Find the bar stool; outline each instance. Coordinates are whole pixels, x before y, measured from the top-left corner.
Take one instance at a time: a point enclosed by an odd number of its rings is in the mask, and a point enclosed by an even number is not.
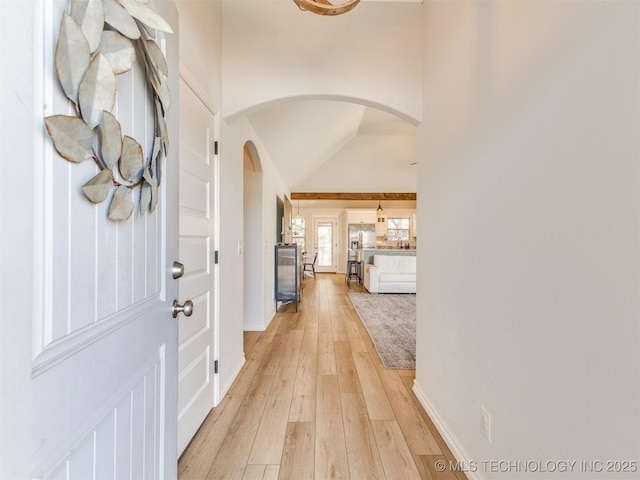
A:
[[[352,277],[359,281],[359,262],[356,260],[348,260],[347,265],[346,276],[345,280],[350,288],[350,284]]]

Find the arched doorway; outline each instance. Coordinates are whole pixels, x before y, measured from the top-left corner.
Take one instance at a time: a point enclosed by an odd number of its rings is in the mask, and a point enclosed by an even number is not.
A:
[[[244,244],[243,267],[243,330],[264,330],[264,302],[263,298],[264,292],[263,284],[264,280],[263,215],[263,179],[262,166],[255,145],[250,141],[245,143],[243,154],[244,164],[243,187],[243,198],[244,202],[243,211]]]

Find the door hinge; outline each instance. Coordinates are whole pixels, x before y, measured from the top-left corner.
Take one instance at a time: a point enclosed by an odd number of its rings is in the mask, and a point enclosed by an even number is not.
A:
[[[218,149],[219,145],[218,141],[214,141],[214,154],[217,155],[218,153],[219,147]]]
[[[219,364],[218,360],[215,360],[214,363],[214,374],[218,374],[218,370]]]
[[[214,252],[214,264],[218,264],[219,262],[219,251],[217,250],[215,251]]]

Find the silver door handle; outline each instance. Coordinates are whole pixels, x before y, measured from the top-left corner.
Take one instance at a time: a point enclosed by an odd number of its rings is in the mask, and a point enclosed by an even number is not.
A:
[[[179,313],[183,313],[186,317],[190,317],[193,312],[193,302],[190,300],[185,301],[183,305],[180,305],[177,300],[174,300],[172,306],[171,313],[172,311],[172,317],[175,318],[177,317]]]
[[[184,266],[182,263],[175,261],[174,260],[171,270],[172,275],[173,279],[177,279],[183,276],[185,271]]]

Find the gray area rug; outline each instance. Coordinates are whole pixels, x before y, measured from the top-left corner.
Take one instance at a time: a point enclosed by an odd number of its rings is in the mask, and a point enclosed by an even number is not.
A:
[[[384,294],[372,295],[368,293],[355,293],[348,293],[352,303],[368,331],[386,369],[415,369],[416,329],[416,294]]]

